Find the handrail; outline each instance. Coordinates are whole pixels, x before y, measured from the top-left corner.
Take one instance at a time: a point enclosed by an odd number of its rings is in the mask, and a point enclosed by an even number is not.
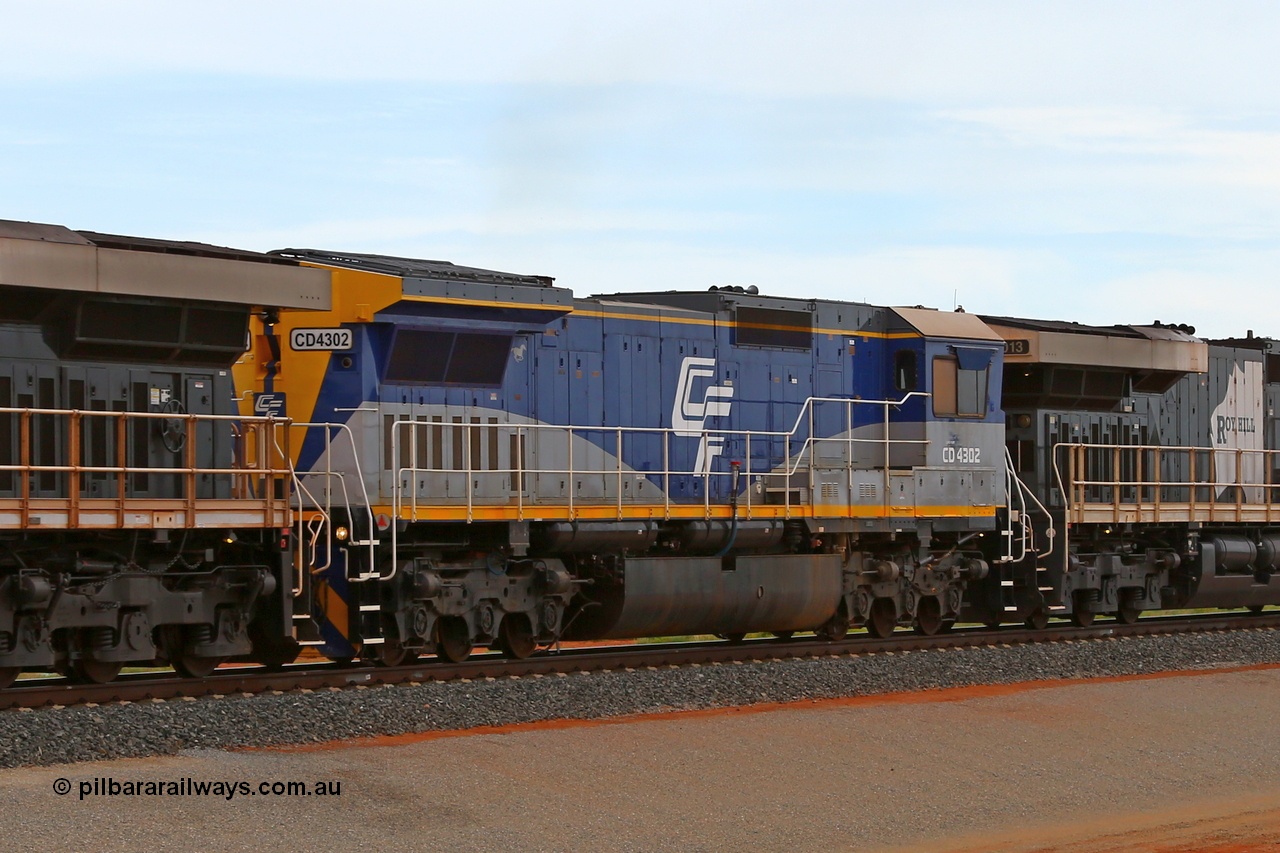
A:
[[[1006,483],[1006,504],[1012,504],[1012,495],[1017,494],[1018,503],[1023,519],[1026,514],[1026,500],[1028,496],[1048,521],[1046,537],[1049,541],[1048,549],[1041,553],[1036,548],[1033,526],[1023,523],[1022,553],[1015,558],[1012,553],[1012,541],[1007,556],[1009,562],[1017,562],[1024,559],[1029,550],[1036,551],[1041,559],[1051,556],[1055,550],[1056,532],[1052,516],[1038,496],[1018,477],[1011,454],[1006,446],[1005,453],[1007,478]],[[1011,519],[1009,533],[1012,540]],[[1026,543],[1030,537],[1030,550]]]
[[[293,477],[294,490],[300,516],[305,508],[304,496],[314,509],[321,513],[321,522],[310,529],[312,550],[322,533],[328,541],[333,538],[324,532],[332,526],[334,489],[331,484],[336,481],[341,492],[342,507],[354,522],[355,511],[345,473],[332,467],[332,449],[334,445],[334,430],[345,436],[351,448],[355,479],[358,485],[362,502],[354,506],[364,510],[369,538],[359,543],[361,547],[368,547],[369,569],[352,578],[348,567],[347,579],[355,584],[382,577],[376,570],[375,551],[377,540],[373,537],[375,530],[372,507],[360,462],[360,455],[356,450],[355,438],[349,424],[328,422],[295,422],[290,424],[293,428],[325,430],[325,453],[321,454],[325,463],[325,470],[310,470],[300,475],[295,472],[290,456],[284,456]],[[303,481],[302,477],[322,477],[325,485],[323,502],[319,501]],[[311,574],[321,574],[332,564],[332,546],[326,549],[326,560],[323,566],[310,567]],[[393,562],[392,573],[381,579],[389,579],[395,575],[396,568]],[[283,453],[277,443],[276,450]]]
[[[453,422],[449,426],[455,442],[462,438],[462,468],[419,467],[418,437],[425,428],[444,425],[404,416],[391,422],[392,502],[396,519],[406,510],[416,519],[418,506],[418,475],[465,475],[466,518],[473,521],[476,497],[473,479],[477,476],[509,476],[520,520],[525,516],[524,493],[530,475],[565,475],[567,484],[566,505],[569,519],[577,518],[579,498],[574,480],[580,476],[611,476],[617,493],[611,499],[622,515],[622,484],[627,472],[663,478],[664,517],[670,517],[672,501],[669,481],[673,475],[705,478],[703,505],[706,516],[711,517],[710,478],[732,477],[732,472],[710,470],[710,454],[704,453],[703,470],[676,470],[671,467],[671,439],[678,431],[668,427],[629,427],[544,424],[523,422],[495,424]],[[747,455],[740,473],[748,479],[747,518],[752,511],[750,479],[784,483],[782,501],[785,516],[791,517],[791,481],[805,465],[810,473],[810,498],[815,485],[814,472],[825,468],[816,462],[816,449],[825,443],[844,445],[848,455],[839,467],[848,472],[851,488],[853,470],[867,470],[853,465],[854,445],[875,445],[883,447],[883,472],[890,469],[893,446],[929,446],[929,438],[892,439],[890,411],[916,397],[930,398],[927,392],[909,392],[899,399],[864,400],[841,397],[808,397],[790,430],[703,429],[696,435],[706,448],[713,437],[724,441],[742,437]],[[516,458],[504,468],[491,459],[489,467],[481,470],[474,466],[472,449],[479,443],[474,430],[501,430],[515,436]],[[639,471],[623,463],[625,439],[650,435],[662,438],[662,469]],[[530,468],[525,464],[525,439],[552,432],[565,434],[563,466],[540,465]],[[580,465],[575,457],[575,442],[594,432],[615,438],[614,463],[597,469]],[[846,436],[818,436],[812,435],[813,413],[818,404],[839,404],[845,411]],[[872,406],[884,408],[883,434],[873,439],[853,435],[854,406]],[[751,441],[782,439],[783,451],[781,471],[775,465],[764,471],[752,471]],[[792,452],[791,440],[807,432],[798,451]],[[410,495],[404,496],[405,480],[413,481]],[[411,464],[400,464],[407,447]],[[889,502],[887,473],[883,501]],[[541,449],[541,442],[534,443],[535,452]]]
[[[274,481],[290,475],[288,467],[277,467],[264,457],[248,458],[247,446],[261,447],[285,421],[267,416],[244,416],[181,412],[118,411],[0,406],[0,417],[16,421],[15,444],[3,449],[9,460],[0,465],[0,473],[18,475],[14,498],[19,501],[22,525],[30,522],[32,501],[66,501],[68,529],[78,528],[88,505],[100,512],[99,505],[86,502],[106,500],[115,503],[116,523],[123,528],[131,501],[168,501],[185,514],[188,524],[196,525],[196,514],[205,506],[204,501],[243,501],[246,506],[261,507],[264,527],[278,524]],[[229,464],[199,464],[196,441],[202,424],[225,424],[231,447]],[[168,479],[176,484],[171,496],[150,495],[133,483],[132,477],[144,475]],[[90,498],[82,496],[86,475],[109,475],[115,478],[114,493]],[[39,474],[65,475],[66,480],[51,490],[58,494],[36,495],[33,480]],[[211,497],[201,498],[199,476],[208,475],[229,486],[229,498],[216,498],[217,486],[210,486]],[[133,427],[141,421],[178,425],[156,438],[147,426],[146,440],[141,443]],[[56,419],[51,446],[42,443],[34,424],[47,423],[46,418]],[[101,444],[96,448],[86,440],[86,431],[101,424]],[[166,465],[163,454],[153,461],[155,442],[161,442],[174,459]],[[117,464],[81,464],[99,454]],[[47,452],[59,462],[40,462],[36,456]],[[114,426],[114,441],[107,441],[106,426]],[[146,454],[147,464],[138,464],[134,454]]]
[[[1154,521],[1171,521],[1205,512],[1210,520],[1232,521],[1263,510],[1269,522],[1277,508],[1273,502],[1273,490],[1278,484],[1271,481],[1271,472],[1280,458],[1280,450],[1257,448],[1220,448],[1184,445],[1135,445],[1058,442],[1052,447],[1053,475],[1069,521],[1083,522],[1085,511],[1096,513],[1105,507],[1117,521],[1124,514],[1149,513]],[[1183,479],[1172,479],[1166,476],[1172,461],[1180,457],[1185,460]],[[1210,467],[1205,479],[1200,479],[1196,458],[1207,454]],[[1186,490],[1186,500],[1169,501],[1164,495],[1171,490]],[[1107,499],[1089,497],[1088,490],[1092,487],[1111,490]],[[1104,476],[1107,465],[1095,460],[1098,453],[1109,451],[1105,457],[1110,469],[1110,477]],[[1255,464],[1261,469],[1260,479],[1245,472]],[[1144,473],[1143,455],[1150,452],[1153,462]],[[1231,500],[1219,500],[1218,491],[1232,490]],[[1220,476],[1223,468],[1235,468],[1231,480]],[[1207,501],[1198,496],[1203,489],[1211,490]],[[1133,500],[1123,500],[1124,491],[1132,491]],[[1124,468],[1131,467],[1132,476],[1124,476]],[[1064,478],[1062,467],[1064,457],[1068,469]],[[1122,464],[1131,457],[1132,466]],[[1104,469],[1099,479],[1098,468]]]

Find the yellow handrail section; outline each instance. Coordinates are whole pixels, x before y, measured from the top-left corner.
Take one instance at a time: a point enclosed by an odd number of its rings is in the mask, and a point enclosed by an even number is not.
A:
[[[1175,446],[1059,443],[1053,446],[1054,476],[1065,503],[1068,524],[1086,524],[1218,522],[1248,524],[1270,524],[1280,522],[1280,508],[1275,504],[1276,474],[1280,459],[1276,450]]]
[[[290,497],[293,475],[284,420],[271,418],[165,412],[130,412],[0,407],[0,529],[155,529],[196,527],[281,528],[291,525]],[[212,431],[219,430],[226,438],[229,462],[218,464],[212,458]]]

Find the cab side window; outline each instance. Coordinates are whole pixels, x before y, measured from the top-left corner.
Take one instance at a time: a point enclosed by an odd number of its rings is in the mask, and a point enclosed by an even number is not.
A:
[[[981,369],[963,369],[956,358],[945,356],[936,356],[932,361],[933,397],[933,412],[936,417],[982,417],[986,411],[988,370],[986,366]]]
[[[895,354],[894,385],[898,391],[907,392],[916,390],[918,385],[917,370],[917,361],[916,352],[909,350],[900,350]]]

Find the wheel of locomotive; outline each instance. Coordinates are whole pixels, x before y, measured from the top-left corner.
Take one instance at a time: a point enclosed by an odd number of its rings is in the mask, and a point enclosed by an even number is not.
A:
[[[10,686],[22,672],[21,667],[6,667],[0,669],[0,689],[4,689]]]
[[[221,656],[206,656],[190,653],[185,650],[187,627],[179,625],[167,625],[160,628],[160,639],[162,650],[177,674],[187,678],[204,678],[210,675],[226,658]]]
[[[1090,627],[1094,622],[1096,613],[1090,608],[1091,598],[1089,591],[1085,590],[1077,590],[1073,595],[1073,611],[1070,618],[1072,623],[1078,627]]]
[[[1137,622],[1141,614],[1142,610],[1136,599],[1136,590],[1122,590],[1120,598],[1120,602],[1116,614],[1117,621],[1122,624],[1133,624]]]
[[[413,661],[418,657],[418,651],[406,648],[399,639],[388,637],[384,643],[373,647],[372,659],[376,666],[391,667],[404,665]]]
[[[926,596],[921,598],[917,608],[917,615],[913,626],[916,633],[925,636],[932,636],[938,634],[942,629],[943,620],[940,603],[936,597]]]
[[[189,678],[206,678],[227,659],[221,656],[205,656],[185,653],[172,660],[172,666],[179,675]]]
[[[1250,615],[1257,616],[1262,614],[1264,610],[1264,605],[1250,605],[1246,607]]]
[[[991,620],[989,619],[982,622],[983,626],[988,630],[998,630],[1001,626],[1002,623],[998,620]]]
[[[522,614],[512,614],[504,617],[499,627],[499,647],[505,656],[519,660],[525,659],[531,656],[537,649],[537,643],[528,617]]]
[[[466,660],[470,655],[473,647],[469,628],[465,620],[460,617],[441,617],[437,623],[437,653],[440,658],[452,663],[460,663]]]
[[[1024,621],[1026,627],[1033,630],[1043,630],[1048,626],[1049,620],[1049,613],[1042,607],[1037,607],[1028,614]]]
[[[746,632],[733,632],[714,635],[721,639],[725,640],[731,644],[737,644],[742,643],[746,637]]]
[[[837,642],[844,639],[848,633],[850,622],[843,602],[835,614],[815,632],[818,639],[830,642]]]
[[[75,683],[82,684],[107,684],[117,677],[123,666],[122,662],[111,662],[80,658],[71,664],[67,673],[68,678]]]
[[[777,632],[772,632],[776,640],[783,641],[788,641],[792,639],[796,631],[779,631]]]
[[[893,633],[897,622],[895,605],[893,601],[887,598],[877,598],[873,602],[866,626],[868,633],[877,638],[887,638]]]

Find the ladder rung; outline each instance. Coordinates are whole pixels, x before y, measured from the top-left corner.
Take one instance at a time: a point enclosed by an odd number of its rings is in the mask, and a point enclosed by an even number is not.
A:
[[[369,605],[359,605],[359,612],[376,612],[381,609],[381,605],[375,604]]]
[[[1055,587],[1051,586],[1042,586],[1038,587],[1038,591],[1044,592],[1053,591]]]
[[[1004,608],[1005,612],[1016,612],[1020,609],[1016,606],[1007,606]]]
[[[1014,581],[1010,580],[1001,580],[1001,587],[1010,587],[1014,586]]]
[[[386,642],[385,638],[377,637],[363,640],[363,645],[376,645],[383,644]]]
[[[1062,611],[1067,609],[1065,605],[1050,605],[1047,610],[1054,611]]]

